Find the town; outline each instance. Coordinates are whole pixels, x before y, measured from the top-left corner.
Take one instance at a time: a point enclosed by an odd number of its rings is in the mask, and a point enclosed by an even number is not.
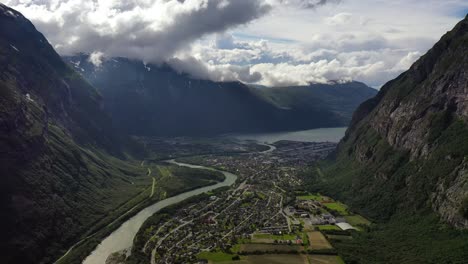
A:
[[[238,176],[236,183],[230,188],[219,191],[214,191],[176,206],[169,213],[162,211],[154,215],[150,225],[144,226],[135,240],[142,241],[140,251],[154,263],[216,263],[220,261],[248,261],[245,263],[260,263],[257,261],[249,262],[249,258],[265,258],[272,257],[289,258],[286,263],[295,263],[294,258],[310,261],[320,259],[326,263],[343,263],[327,239],[330,235],[333,239],[349,237],[350,232],[359,230],[360,226],[370,223],[359,215],[352,215],[345,205],[321,194],[312,194],[301,191],[304,180],[301,174],[303,168],[315,161],[324,158],[336,147],[335,143],[326,142],[320,143],[280,141],[272,145],[266,144],[269,148],[260,152],[254,152],[235,155],[223,155],[215,154],[188,157],[177,159],[182,162],[201,165],[231,172]]]

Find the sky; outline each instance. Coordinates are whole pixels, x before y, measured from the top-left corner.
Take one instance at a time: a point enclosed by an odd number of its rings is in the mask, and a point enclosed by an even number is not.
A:
[[[356,80],[378,88],[407,69],[468,12],[468,0],[257,0],[11,0],[1,2],[23,13],[45,36],[60,55],[71,55],[82,52],[91,54],[90,60],[99,67],[103,59],[119,56],[142,60],[146,63],[167,63],[177,70],[199,78],[221,81],[239,80],[243,82],[279,87],[319,82]]]

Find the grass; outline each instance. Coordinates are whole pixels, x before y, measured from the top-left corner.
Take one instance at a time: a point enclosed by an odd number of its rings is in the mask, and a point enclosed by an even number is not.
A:
[[[345,263],[342,258],[338,256],[328,255],[308,255],[309,260],[311,264],[345,264]]]
[[[319,194],[311,194],[309,195],[297,196],[296,199],[299,200],[311,200],[322,201],[323,199],[323,197]]]
[[[298,235],[292,234],[277,235],[267,234],[255,234],[253,235],[254,239],[264,239],[281,240],[295,240],[297,236]]]
[[[201,260],[202,259],[215,262],[219,262],[232,261],[232,258],[237,255],[225,253],[220,251],[215,251],[217,252],[202,252],[197,255],[197,258]]]
[[[298,245],[274,244],[241,244],[239,248],[239,253],[254,253],[258,252],[267,253],[269,252],[274,253],[282,252],[286,253],[293,252],[299,252],[303,250],[303,247]]]
[[[152,181],[152,187],[150,196],[149,196],[150,198],[153,197],[155,189],[156,181],[156,180],[153,176]]]
[[[347,206],[339,202],[334,202],[332,203],[324,203],[323,205],[329,209],[332,210],[337,211],[339,214],[344,215],[348,215]]]
[[[321,232],[317,231],[313,232],[309,232],[307,233],[310,245],[309,246],[310,249],[315,250],[327,249],[331,249],[333,248],[326,238]]]
[[[291,264],[309,264],[309,260],[307,259],[307,255],[291,254],[266,254],[262,255],[253,255],[241,256],[241,260],[237,261],[223,262],[225,264],[266,264],[264,263],[273,264],[282,264],[286,263]],[[339,264],[341,263],[336,263]]]
[[[368,226],[372,223],[371,222],[365,218],[359,215],[351,215],[349,216],[345,216],[346,221],[353,226],[364,226],[362,225]]]
[[[313,227],[318,227],[320,231],[321,230],[341,230],[338,226],[334,225],[316,225]]]

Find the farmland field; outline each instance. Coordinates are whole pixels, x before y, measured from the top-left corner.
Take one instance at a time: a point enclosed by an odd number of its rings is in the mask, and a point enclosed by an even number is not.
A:
[[[342,215],[348,215],[347,209],[346,205],[343,204],[339,202],[334,202],[332,203],[323,203],[323,205],[327,207],[329,209],[334,210],[338,212]]]
[[[199,259],[204,259],[209,261],[218,262],[231,261],[232,259],[235,255],[229,254],[222,252],[202,252],[197,255],[198,260]]]
[[[331,245],[325,237],[321,232],[315,231],[316,232],[311,232],[307,233],[308,235],[310,245],[309,248],[313,250],[330,249],[333,247]]]
[[[318,227],[320,231],[321,230],[341,230],[338,226],[334,225],[316,225],[313,227]]]
[[[268,263],[269,264],[282,264],[286,263],[291,264],[309,264],[309,261],[307,255],[291,254],[267,254],[263,255],[254,255],[242,256],[240,261],[218,262],[223,264],[264,264]],[[328,262],[331,264],[336,264],[333,262]],[[318,261],[313,263],[319,263]]]
[[[303,246],[295,245],[288,245],[268,244],[241,244],[239,248],[239,253],[250,253],[258,251],[261,252],[297,252],[303,250],[304,248]]]
[[[310,263],[317,264],[344,264],[344,262],[339,256],[325,255],[308,255],[308,256]]]
[[[295,240],[297,236],[298,235],[292,234],[277,235],[267,234],[254,234],[253,237],[255,239],[263,239],[280,240]]]
[[[295,242],[298,236],[302,239],[304,243],[307,243],[307,237],[302,233],[300,234],[285,234],[281,235],[263,234],[254,234],[251,241],[254,243],[262,243],[273,244],[275,240],[279,240],[277,241],[284,240],[290,240],[294,242]]]
[[[371,223],[370,221],[359,215],[353,215],[351,216],[345,216],[346,221],[353,226],[366,225],[370,225]]]
[[[296,196],[297,200],[311,200],[322,201],[323,199],[323,197],[319,194],[309,194],[311,195]]]

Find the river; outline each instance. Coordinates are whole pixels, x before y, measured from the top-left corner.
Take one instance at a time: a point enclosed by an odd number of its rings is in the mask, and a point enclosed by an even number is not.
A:
[[[83,264],[104,264],[109,255],[115,252],[130,248],[133,243],[133,239],[144,222],[155,213],[164,208],[182,201],[193,196],[216,189],[221,187],[233,185],[238,177],[231,173],[217,170],[207,167],[176,162],[175,160],[170,160],[169,163],[192,168],[197,168],[218,171],[224,174],[225,180],[217,184],[200,188],[177,195],[160,201],[144,209],[124,223],[101,242],[97,247],[83,262]]]
[[[235,183],[237,176],[231,173],[202,166],[176,162],[174,159],[167,162],[181,166],[218,171],[224,174],[226,178],[223,182],[186,192],[160,201],[144,209],[124,223],[101,242],[97,247],[83,262],[83,264],[104,264],[108,256],[113,253],[126,249],[131,248],[135,236],[142,225],[147,219],[155,213],[164,208],[182,201],[193,196],[225,186],[230,186]],[[269,147],[269,149],[259,153],[267,154],[275,150],[275,146],[269,144],[281,140],[286,140],[310,142],[322,142],[326,141],[333,142],[338,142],[344,135],[346,128],[325,128],[291,132],[229,135],[228,137],[233,137],[242,140],[253,140],[257,141],[261,144]]]

